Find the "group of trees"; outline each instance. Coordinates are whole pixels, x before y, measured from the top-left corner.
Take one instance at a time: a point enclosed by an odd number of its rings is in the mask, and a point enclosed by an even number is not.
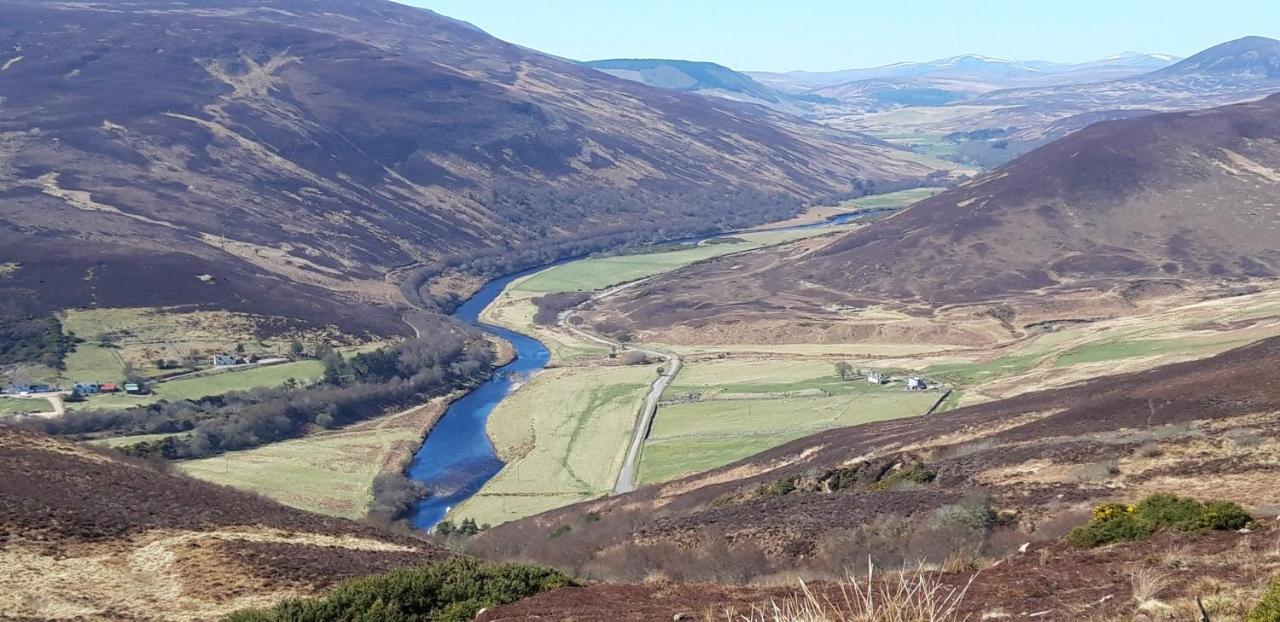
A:
[[[591,298],[591,294],[584,292],[564,292],[562,293],[553,293],[533,298],[532,302],[536,305],[537,310],[533,318],[534,323],[540,325],[554,325],[557,321],[559,314],[567,310],[577,307]]]
[[[329,428],[345,425],[480,382],[493,367],[493,353],[481,334],[446,318],[422,320],[423,336],[347,359],[336,353],[325,354],[326,370],[323,382],[309,386],[290,385],[237,392],[190,401],[164,402],[121,410],[69,411],[65,417],[26,422],[51,434],[74,436],[108,433],[114,435],[172,433],[165,439],[132,446],[128,452],[143,456],[176,459],[202,457],[300,436],[316,426]]]
[[[26,318],[10,317],[0,314],[0,365],[20,363],[38,363],[57,369],[63,369],[65,356],[73,350],[78,340],[74,335],[64,335],[61,324],[55,317],[42,317]]]

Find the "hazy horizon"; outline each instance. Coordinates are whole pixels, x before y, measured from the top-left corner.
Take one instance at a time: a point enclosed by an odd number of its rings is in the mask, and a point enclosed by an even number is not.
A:
[[[843,3],[827,0],[798,3],[732,3],[727,0],[706,0],[697,4],[664,0],[647,3],[553,0],[543,3],[479,2],[472,0],[401,0],[472,24],[506,41],[579,61],[618,58],[663,58],[715,62],[742,71],[830,71],[924,61],[966,54],[1014,60],[1038,60],[1065,63],[1086,62],[1129,51],[1185,57],[1222,42],[1252,35],[1280,38],[1280,4],[1253,0],[1229,2],[1210,12],[1181,4],[1148,0],[1120,3],[1089,0],[1072,3],[1030,3],[1007,0],[986,1],[981,7],[935,1],[910,3]]]

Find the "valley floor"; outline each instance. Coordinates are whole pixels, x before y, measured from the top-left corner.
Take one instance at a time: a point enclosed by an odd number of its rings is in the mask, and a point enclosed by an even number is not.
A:
[[[697,330],[679,332],[680,342],[662,342],[660,333],[644,333],[636,347],[678,355],[685,365],[667,390],[643,445],[637,476],[640,484],[662,482],[718,467],[825,429],[919,415],[944,416],[949,409],[1077,383],[1085,380],[1205,357],[1280,334],[1280,288],[1266,284],[1250,294],[1225,296],[1189,291],[1178,297],[1134,304],[1127,314],[1107,319],[1059,322],[1022,329],[1003,327],[989,315],[958,311],[928,320],[878,309],[850,310],[844,317],[874,325],[904,323],[903,340],[876,338],[843,342],[752,343],[752,331],[741,331],[742,342],[727,342],[718,335],[709,343],[697,344]],[[626,291],[630,284],[713,255],[679,250],[674,253],[584,260],[556,267],[515,282],[485,313],[485,320],[535,336],[552,350],[553,364],[566,367],[536,376],[510,400],[504,415],[490,421],[489,436],[516,458],[471,502],[456,508],[451,516],[495,524],[607,493],[607,488],[556,487],[539,491],[531,482],[557,482],[571,462],[587,457],[560,439],[581,429],[582,407],[601,394],[616,399],[597,414],[615,418],[607,435],[595,435],[590,462],[597,483],[617,476],[616,456],[629,434],[644,393],[638,378],[616,367],[607,347],[574,325],[575,313],[561,314],[559,325],[536,325],[536,296],[565,291],[590,291],[596,302]],[[985,343],[950,343],[922,338],[930,321],[951,323],[936,334],[983,334]],[[910,393],[904,386],[907,376],[926,377],[932,390]],[[864,376],[872,369],[888,374],[894,381],[886,385],[868,385]],[[836,364],[848,363],[855,376],[847,380],[836,377]]]

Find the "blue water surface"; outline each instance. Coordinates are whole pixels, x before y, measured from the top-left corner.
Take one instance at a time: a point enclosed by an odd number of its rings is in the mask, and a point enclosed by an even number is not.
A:
[[[534,372],[543,369],[550,359],[550,353],[542,343],[528,336],[478,321],[479,314],[515,279],[545,267],[541,267],[490,281],[456,310],[452,316],[512,343],[516,358],[497,370],[491,379],[452,403],[430,432],[407,471],[408,477],[425,484],[432,494],[417,505],[410,518],[415,527],[427,529],[435,526],[450,509],[473,495],[503,467],[485,431],[486,423],[491,412],[512,390],[515,385]]]

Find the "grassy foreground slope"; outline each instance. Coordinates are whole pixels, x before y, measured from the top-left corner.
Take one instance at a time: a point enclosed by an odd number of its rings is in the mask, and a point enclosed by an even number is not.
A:
[[[81,446],[0,426],[0,532],[5,536],[0,551],[0,615],[16,619],[49,620],[212,620],[246,606],[266,606],[288,597],[314,594],[351,578],[440,559],[448,553],[420,539],[387,533],[363,524],[315,515],[279,505],[262,497],[162,472],[150,465],[122,459]]]

